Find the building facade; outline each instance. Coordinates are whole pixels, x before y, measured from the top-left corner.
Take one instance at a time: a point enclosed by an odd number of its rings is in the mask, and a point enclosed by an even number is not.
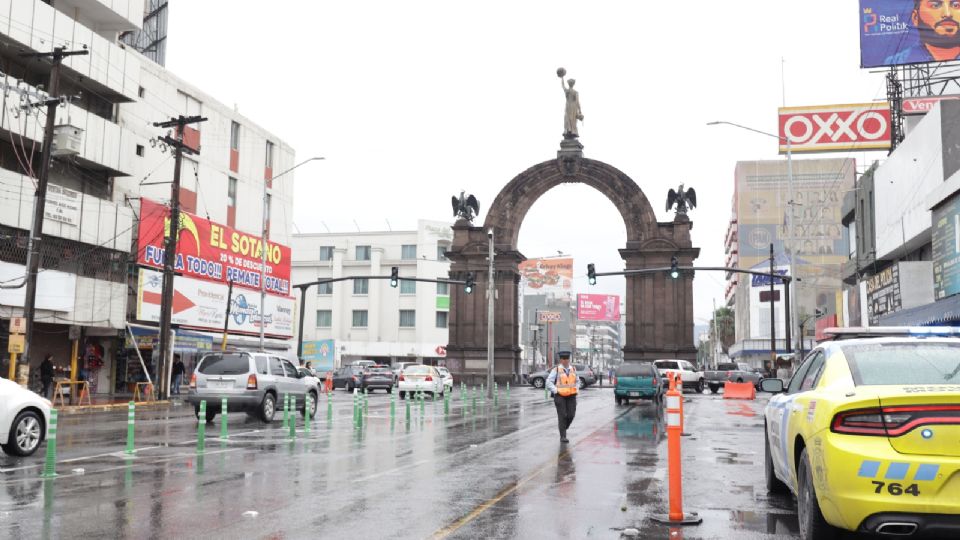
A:
[[[445,255],[453,238],[449,223],[420,220],[416,231],[295,234],[293,241],[293,283],[306,283],[325,278],[358,278],[315,286],[307,290],[304,306],[305,321],[303,334],[304,352],[322,349],[330,352],[316,357],[307,356],[318,369],[331,369],[355,360],[370,359],[387,365],[406,360],[442,366],[446,353],[445,348],[448,342],[449,288],[455,285],[408,281],[404,277],[427,279],[448,279],[450,264]],[[398,267],[400,281],[397,288],[392,288],[388,279],[368,279],[373,276],[390,277],[392,267]]]

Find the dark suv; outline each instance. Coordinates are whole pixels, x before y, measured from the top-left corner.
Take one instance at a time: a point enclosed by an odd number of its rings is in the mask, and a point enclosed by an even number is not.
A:
[[[333,376],[333,389],[342,388],[351,393],[355,388],[359,388],[361,384],[361,380],[365,367],[357,365],[351,365],[335,370]]]
[[[393,382],[393,372],[389,367],[381,366],[368,367],[362,374],[360,380],[360,386],[361,390],[367,390],[371,392],[376,389],[383,389],[392,394]]]

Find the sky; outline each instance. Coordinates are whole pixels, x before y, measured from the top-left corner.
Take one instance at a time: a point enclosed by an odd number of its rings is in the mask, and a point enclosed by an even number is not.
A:
[[[681,183],[696,189],[699,207],[691,211],[693,244],[701,249],[698,266],[724,266],[724,239],[731,213],[734,165],[738,160],[779,159],[776,140],[727,126],[706,126],[709,121],[724,120],[775,133],[777,107],[868,102],[884,98],[883,74],[859,69],[858,10],[854,0],[637,2],[507,1],[468,2],[403,0],[333,2],[280,0],[269,2],[213,0],[174,1],[170,5],[167,68],[282,138],[296,149],[298,161],[315,155],[327,158],[296,170],[294,221],[300,232],[414,230],[418,218],[453,222],[449,196],[464,190],[477,196],[481,205],[479,225],[500,189],[526,168],[555,157],[562,137],[564,97],[555,69],[562,66],[575,79],[585,119],[579,131],[585,157],[607,162],[631,177],[645,193],[660,221],[673,220],[665,205],[667,191]],[[527,258],[565,253],[574,257],[577,292],[624,294],[624,278],[602,278],[594,288],[586,285],[586,263],[595,262],[598,272],[624,268],[617,250],[626,246],[625,224],[613,204],[598,192],[580,184],[564,184],[544,194],[525,216],[518,247]],[[695,324],[708,322],[714,301],[723,304],[724,274],[698,271],[694,284]],[[858,165],[884,157],[883,153],[857,152],[824,156],[857,158]]]

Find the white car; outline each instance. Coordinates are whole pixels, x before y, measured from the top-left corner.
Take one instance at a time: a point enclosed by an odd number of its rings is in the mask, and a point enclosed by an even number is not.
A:
[[[423,392],[432,396],[435,394],[443,396],[445,388],[443,378],[437,368],[431,366],[418,364],[405,367],[398,377],[398,387],[400,398],[403,399],[408,395],[412,397],[419,392]]]
[[[50,416],[51,402],[7,379],[0,379],[0,446],[6,454],[21,456],[29,456],[37,450],[45,437]]]
[[[669,379],[674,372],[680,374],[684,389],[690,388],[699,393],[703,393],[705,381],[703,372],[698,370],[691,362],[685,360],[675,359],[654,360],[654,365],[663,379],[665,386],[669,385]]]
[[[445,392],[452,392],[454,384],[453,376],[446,367],[437,367],[437,369],[440,374],[442,378]]]

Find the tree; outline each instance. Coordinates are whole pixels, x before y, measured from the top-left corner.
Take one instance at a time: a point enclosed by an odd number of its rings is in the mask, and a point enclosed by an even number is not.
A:
[[[715,327],[721,350],[724,354],[728,354],[729,348],[735,343],[735,318],[734,309],[727,307],[721,307],[716,310],[710,325],[710,338],[714,339],[714,331]]]

